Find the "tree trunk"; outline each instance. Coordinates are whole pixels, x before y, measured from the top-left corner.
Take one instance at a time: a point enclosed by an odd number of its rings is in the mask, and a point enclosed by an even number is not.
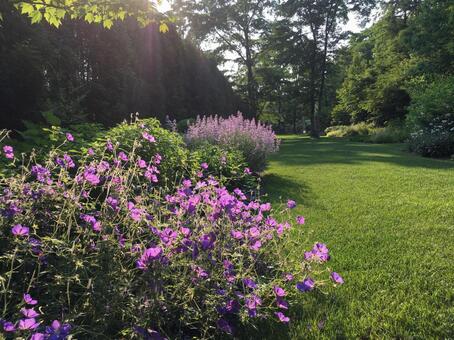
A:
[[[253,117],[257,117],[257,107],[256,90],[254,74],[253,69],[253,62],[250,43],[249,34],[248,30],[246,29],[244,30],[245,46],[246,57],[247,79],[247,87],[248,101],[250,113]]]

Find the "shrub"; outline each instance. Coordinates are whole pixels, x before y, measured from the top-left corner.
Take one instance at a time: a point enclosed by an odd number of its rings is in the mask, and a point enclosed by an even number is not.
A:
[[[429,83],[422,82],[411,89],[412,100],[407,118],[407,124],[411,132],[409,144],[410,150],[425,156],[438,157],[447,157],[454,154],[454,76],[439,77]]]
[[[121,152],[128,154],[134,151],[137,155],[143,159],[148,160],[153,156],[157,154],[164,160],[160,168],[160,185],[172,187],[179,183],[182,177],[193,176],[195,167],[199,164],[197,159],[192,156],[187,148],[181,136],[174,132],[162,128],[159,121],[153,118],[139,120],[130,123],[124,122],[109,130],[99,139],[88,145],[94,150],[96,155],[111,160]],[[142,135],[139,146],[135,144],[138,135]],[[115,148],[116,153],[109,151],[107,145]]]
[[[374,129],[374,125],[362,122],[357,124],[347,126],[345,125],[340,125],[326,128],[325,132],[328,137],[362,137],[370,135]]]
[[[227,118],[222,118],[217,116],[205,117],[198,117],[195,123],[189,126],[185,139],[189,146],[194,147],[201,144],[208,143],[221,146],[227,149],[235,149],[240,150],[243,154],[249,167],[254,171],[262,171],[265,167],[267,157],[278,150],[278,141],[270,126],[265,125],[252,119],[250,120],[243,118],[242,114],[238,113]]]
[[[236,326],[253,324],[259,319],[271,319],[286,323],[289,304],[310,291],[328,286],[329,281],[323,264],[330,259],[327,247],[319,243],[304,255],[303,265],[285,262],[287,258],[278,245],[292,226],[288,223],[280,223],[270,215],[274,211],[269,203],[248,199],[240,189],[229,191],[221,186],[215,178],[203,176],[196,181],[187,179],[174,190],[158,185],[152,175],[160,176],[160,172],[174,162],[174,158],[155,155],[144,159],[160,143],[158,133],[162,133],[163,138],[175,138],[164,133],[151,121],[147,124],[122,125],[108,136],[113,140],[120,136],[129,145],[107,145],[107,149],[88,153],[77,159],[57,148],[51,151],[45,162],[37,165],[32,158],[21,166],[19,172],[0,182],[3,189],[0,198],[0,275],[1,331],[8,336],[25,338],[34,333],[37,338],[66,338],[70,332],[75,338],[159,338],[212,337],[222,333],[233,334]],[[330,278],[335,285],[344,283],[338,273],[331,273]],[[10,162],[16,162],[13,149],[3,148]],[[286,209],[277,209],[284,213],[295,206],[295,202],[289,201]],[[299,216],[296,223],[303,224],[305,219]],[[151,131],[156,134],[156,142],[151,137]],[[181,151],[168,145],[168,150]],[[286,267],[294,271],[287,274]]]
[[[258,189],[259,181],[259,177],[252,174],[248,167],[242,152],[238,150],[226,150],[217,145],[212,145],[207,143],[199,145],[194,149],[193,154],[198,160],[200,164],[205,164],[210,165],[204,170],[205,174],[219,179],[221,183],[229,189],[234,189],[238,187],[242,188],[248,195],[255,195]],[[202,174],[199,170],[198,177]]]
[[[454,154],[454,113],[448,113],[441,117],[433,118],[429,126],[411,134],[409,141],[409,150],[427,157],[448,157]]]
[[[369,137],[368,136],[368,141],[374,143],[400,143],[406,141],[408,138],[408,133],[406,129],[400,124],[392,124],[392,123],[387,126],[373,129]]]

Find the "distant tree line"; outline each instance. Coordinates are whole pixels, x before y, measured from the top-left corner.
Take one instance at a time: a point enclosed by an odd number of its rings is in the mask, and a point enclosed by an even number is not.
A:
[[[51,111],[68,123],[83,120],[97,121],[109,126],[128,117],[130,113],[139,112],[142,117],[154,116],[162,120],[168,115],[172,119],[180,120],[202,114],[222,113],[227,114],[243,109],[240,99],[235,95],[228,81],[218,69],[215,61],[208,58],[197,48],[180,37],[173,26],[169,24],[170,31],[160,34],[159,22],[142,28],[133,17],[120,21],[107,30],[100,25],[89,24],[81,20],[67,20],[57,29],[46,23],[32,25],[29,18],[22,15],[7,2],[0,2],[0,9],[3,19],[0,24],[0,128],[20,129],[24,120],[39,120],[43,111]]]

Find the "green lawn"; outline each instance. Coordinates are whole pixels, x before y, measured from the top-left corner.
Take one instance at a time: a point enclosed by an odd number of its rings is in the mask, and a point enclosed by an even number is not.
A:
[[[454,161],[428,159],[407,153],[403,144],[385,145],[357,143],[325,138],[315,141],[305,137],[285,136],[279,153],[273,157],[264,177],[264,187],[272,202],[280,202],[290,197],[300,203],[295,213],[306,216],[306,225],[293,233],[301,246],[289,249],[294,257],[302,258],[304,252],[315,240],[327,243],[331,250],[332,260],[328,265],[344,276],[346,283],[328,297],[312,297],[294,319],[289,331],[292,338],[320,337],[327,338],[454,338]]]

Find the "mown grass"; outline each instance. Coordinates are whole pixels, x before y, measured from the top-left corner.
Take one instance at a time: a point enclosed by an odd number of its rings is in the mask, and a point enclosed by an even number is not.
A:
[[[300,203],[294,213],[306,216],[306,225],[293,232],[293,237],[299,241],[300,246],[289,249],[293,257],[301,258],[314,241],[326,242],[332,251],[332,260],[328,265],[344,276],[346,283],[332,294],[311,296],[301,309],[293,312],[293,321],[288,331],[282,334],[283,328],[262,332],[265,338],[338,338],[454,338],[454,161],[428,159],[407,153],[401,144],[384,145],[355,143],[337,139],[324,138],[317,140],[294,136],[285,136],[279,153],[272,159],[264,177],[264,187],[272,202],[280,202],[290,197]]]

